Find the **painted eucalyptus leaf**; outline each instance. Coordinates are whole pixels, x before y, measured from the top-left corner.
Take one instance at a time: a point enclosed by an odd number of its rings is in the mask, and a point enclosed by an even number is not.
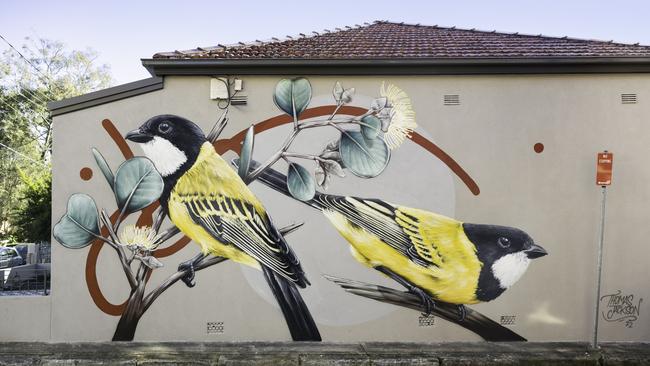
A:
[[[126,206],[125,212],[130,213],[143,209],[157,200],[162,193],[164,184],[162,178],[155,168],[153,164],[149,159],[142,157],[136,157],[126,161],[119,166],[115,175],[114,191],[118,207],[121,211]]]
[[[242,144],[239,161],[238,162],[238,173],[241,178],[245,181],[249,171],[251,163],[252,156],[254,145],[254,126],[250,126],[246,134]]]
[[[385,97],[380,97],[382,98],[378,98],[374,99],[371,103],[371,107],[369,107],[373,110],[378,111],[388,106],[388,99]]]
[[[96,148],[91,148],[95,160],[101,171],[108,182],[112,190],[114,190],[114,175],[108,164],[103,156]]]
[[[337,81],[334,86],[333,89],[333,95],[336,102],[337,102],[341,101],[344,90],[341,84]]]
[[[92,198],[85,194],[74,194],[68,200],[66,213],[57,224],[53,227],[53,234],[54,238],[67,248],[76,249],[82,248],[90,244],[100,232],[98,221],[98,213],[96,205]]]
[[[287,181],[288,189],[292,196],[298,200],[305,201],[312,199],[315,194],[315,181],[307,169],[296,163],[290,163],[288,168]]]
[[[340,154],[338,150],[336,151],[325,151],[318,156],[325,159],[327,159],[334,160],[338,162],[340,162]]]
[[[164,266],[163,263],[153,256],[150,255],[148,256],[139,257],[140,261],[145,265],[151,269],[155,269],[160,268]]]
[[[352,101],[352,98],[355,92],[355,88],[348,88],[350,89],[345,89],[343,93],[342,94],[341,101],[344,103],[348,103]]]
[[[364,138],[361,132],[345,130],[341,135],[339,150],[344,164],[354,175],[364,178],[370,178],[378,176],[386,167],[390,158],[390,151],[382,138],[376,138],[372,140],[368,141]]]
[[[393,114],[392,112],[392,108],[383,108],[378,114],[378,118],[380,119],[381,123],[381,129],[383,132],[387,132],[391,122]]]
[[[304,78],[300,77],[301,78],[285,79],[280,80],[276,85],[274,96],[274,101],[277,107],[286,113],[297,118],[308,106],[310,102],[312,94],[312,89],[308,80]]]
[[[345,177],[345,174],[342,167],[341,166],[337,161],[333,160],[323,160],[325,161],[320,161],[319,164],[324,170],[330,174],[335,175],[342,178]]]
[[[360,128],[361,126],[361,131],[365,139],[370,140],[376,139],[381,129],[381,120],[373,115],[369,115],[362,118]]]
[[[318,160],[318,165],[314,172],[314,177],[315,175],[317,185],[324,189],[328,189],[330,181],[332,176],[335,175],[342,178],[345,177],[345,174],[342,167],[338,161],[328,159]],[[334,152],[337,154],[339,152]]]
[[[314,173],[314,177],[315,175],[317,185],[321,187],[326,190],[328,189],[330,180],[331,180],[331,176],[325,171],[321,165],[318,165],[315,170]]]

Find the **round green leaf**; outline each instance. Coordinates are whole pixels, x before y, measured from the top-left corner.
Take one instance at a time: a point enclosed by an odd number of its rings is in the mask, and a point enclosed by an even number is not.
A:
[[[108,164],[103,156],[96,148],[91,148],[92,152],[96,162],[109,184],[112,190],[114,189],[114,176]]]
[[[301,78],[287,79],[281,79],[276,85],[274,96],[274,101],[277,107],[291,116],[298,117],[308,106],[310,102],[312,94],[311,85],[307,79],[300,77]]]
[[[136,157],[126,161],[120,165],[115,175],[114,191],[117,203],[120,210],[124,209],[128,213],[140,210],[154,202],[160,197],[164,186],[162,178],[155,168],[153,164],[149,159],[142,157]]]
[[[290,163],[287,176],[287,181],[288,189],[292,196],[298,200],[305,201],[312,199],[315,194],[315,181],[307,169],[296,163]]]
[[[339,147],[341,158],[345,166],[355,175],[364,178],[370,178],[378,176],[386,167],[390,158],[390,151],[382,138],[376,138],[367,141],[360,132],[347,130],[342,132]]]
[[[53,228],[53,237],[64,246],[73,249],[83,248],[89,244],[100,232],[98,224],[98,214],[96,205],[92,198],[85,194],[75,194],[70,197],[68,201],[66,214],[61,219]]]
[[[369,115],[362,118],[361,123],[361,131],[363,135],[367,140],[371,140],[376,139],[381,128],[381,120],[373,115]]]
[[[251,162],[254,145],[254,128],[252,125],[248,130],[243,141],[241,149],[239,162],[238,173],[241,178],[245,181],[249,171]]]

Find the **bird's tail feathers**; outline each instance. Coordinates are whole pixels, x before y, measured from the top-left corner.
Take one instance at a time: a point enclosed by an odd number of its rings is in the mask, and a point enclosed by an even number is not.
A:
[[[285,278],[277,274],[269,268],[262,266],[264,276],[276,299],[281,309],[292,337],[293,341],[321,341],[321,336],[307,306],[304,302],[296,285]]]
[[[287,183],[287,176],[269,167],[264,170],[256,179],[267,186],[292,198],[294,198],[290,192]],[[319,210],[326,208],[320,202],[319,197],[326,195],[317,191],[315,195],[311,200],[303,201],[299,201]],[[253,160],[250,163],[250,169],[253,170],[261,165],[257,162]],[[239,159],[233,159],[232,163],[237,167],[239,166]]]

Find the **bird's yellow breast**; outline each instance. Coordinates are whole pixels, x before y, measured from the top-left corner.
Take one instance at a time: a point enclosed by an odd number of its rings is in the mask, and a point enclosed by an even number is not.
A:
[[[423,266],[414,262],[381,240],[375,235],[355,225],[352,225],[344,215],[331,211],[324,211],[325,215],[332,223],[343,237],[351,244],[351,252],[358,261],[370,267],[384,266],[430,294],[434,299],[453,304],[474,304],[479,302],[476,298],[476,291],[482,263],[478,260],[475,247],[467,237],[462,228],[462,224],[451,219],[447,222],[440,220],[440,216],[422,210],[408,209],[410,215],[416,215],[420,220],[419,230],[424,241],[435,241],[435,253],[431,256],[435,265]]]
[[[222,196],[231,197],[237,197],[250,203],[264,213],[262,205],[234,171],[215,151],[212,145],[207,142],[202,145],[200,153],[192,167],[180,177],[172,190],[168,202],[168,210],[171,221],[176,225],[181,232],[200,245],[203,253],[207,253],[228,258],[259,269],[259,263],[253,258],[236,247],[222,243],[215,238],[207,231],[193,220],[187,208],[186,201],[194,197],[207,198]]]

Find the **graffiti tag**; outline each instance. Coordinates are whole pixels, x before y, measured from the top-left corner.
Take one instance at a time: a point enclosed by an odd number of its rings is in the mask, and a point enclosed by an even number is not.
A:
[[[627,328],[632,328],[635,321],[640,317],[640,306],[644,298],[635,299],[635,295],[631,294],[627,295],[623,294],[619,289],[616,293],[605,295],[600,298],[601,304],[604,304],[602,315],[605,321],[612,322],[623,322]]]

